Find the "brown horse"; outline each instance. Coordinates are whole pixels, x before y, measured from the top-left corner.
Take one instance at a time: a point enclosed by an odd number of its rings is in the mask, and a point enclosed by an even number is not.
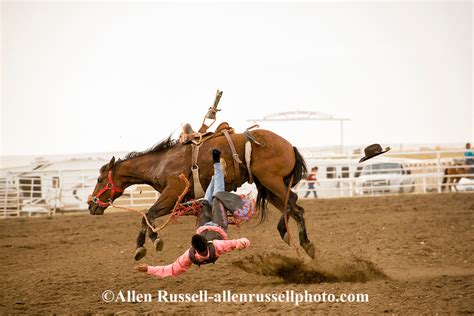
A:
[[[184,182],[178,177],[182,173],[191,177],[192,149],[190,144],[181,144],[168,138],[147,151],[130,153],[122,160],[115,161],[115,158],[101,168],[94,191],[88,202],[91,215],[102,215],[111,202],[122,194],[124,188],[134,184],[148,184],[161,193],[157,201],[148,211],[147,218],[153,226],[156,218],[170,214],[179,196],[184,188]],[[251,131],[252,135],[260,144],[252,143],[251,171],[258,190],[257,201],[261,220],[267,216],[266,202],[268,201],[278,209],[283,210],[290,179],[293,178],[292,185],[294,186],[305,176],[307,171],[305,161],[296,148],[291,145],[288,141],[270,131],[262,130]],[[221,157],[227,161],[225,184],[227,192],[235,188],[234,181],[239,180],[241,184],[249,179],[249,173],[245,163],[240,164],[240,180],[236,178],[236,173],[233,166],[232,154],[225,136],[219,136],[208,140],[201,145],[198,160],[200,175],[200,181],[204,189],[209,185],[213,172],[213,165],[211,153],[214,148],[219,149],[222,153]],[[290,191],[287,208],[288,215],[296,221],[298,227],[300,244],[309,256],[314,258],[314,246],[309,240],[307,235],[304,216],[304,209],[296,204],[298,197],[296,193]],[[153,241],[156,250],[162,250],[163,242],[161,238],[147,226],[144,218],[141,229],[137,238],[137,248],[135,254],[135,260],[139,260],[146,255],[146,249],[143,247],[148,229],[149,238]],[[246,138],[245,134],[231,134],[237,153],[243,162]],[[288,243],[288,236],[284,219],[283,213],[277,226],[282,239]],[[189,199],[194,198],[192,188],[185,198]]]
[[[446,168],[444,172],[444,176],[442,182],[442,191],[448,190],[452,191],[453,186],[457,192],[456,184],[463,178],[474,179],[474,174],[471,172],[474,167],[470,167],[462,162],[456,162],[454,167],[450,167]]]

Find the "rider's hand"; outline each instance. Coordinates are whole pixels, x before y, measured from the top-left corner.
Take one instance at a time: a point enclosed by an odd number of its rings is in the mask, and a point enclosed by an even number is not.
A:
[[[242,249],[246,248],[250,246],[250,241],[246,238],[241,238],[239,239],[238,240],[238,244],[237,249]]]
[[[134,267],[134,269],[136,272],[145,272],[145,274],[148,270],[148,264],[142,263],[141,263]]]

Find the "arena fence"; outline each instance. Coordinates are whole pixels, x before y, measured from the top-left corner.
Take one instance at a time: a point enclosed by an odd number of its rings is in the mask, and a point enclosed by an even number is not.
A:
[[[382,161],[393,167],[393,162],[398,162],[397,168],[389,168],[365,171],[357,162],[361,155],[324,157],[303,153],[309,167],[318,166],[317,181],[303,180],[294,188],[300,198],[314,198],[316,192],[319,198],[331,198],[374,195],[440,192],[450,189],[460,191],[474,191],[474,180],[467,180],[473,176],[471,166],[465,164],[462,151],[431,151],[427,152],[391,153],[383,156]],[[87,211],[87,196],[92,193],[98,174],[98,169],[59,170],[18,172],[2,170],[0,181],[0,217],[43,214],[53,215],[58,212]],[[159,197],[159,193],[148,185],[135,185],[126,189],[123,195],[113,203],[117,205],[139,209],[149,208]],[[464,179],[450,188],[442,179],[456,179],[460,177]],[[461,174],[445,176],[445,171],[450,169],[465,170]],[[244,190],[256,190],[254,186],[247,185]]]
[[[312,185],[314,189],[307,185],[315,181],[301,181],[296,189],[301,197],[314,197],[312,191],[316,191],[319,197],[325,198],[351,196],[385,194],[442,192],[446,190],[465,191],[470,191],[474,190],[473,170],[474,166],[465,164],[464,151],[458,150],[446,150],[444,151],[390,152],[361,164],[357,163],[362,155],[342,155],[326,157],[316,152],[309,152],[303,153],[309,169],[315,166],[319,167],[316,177],[319,181]],[[365,169],[374,164],[381,165],[387,165],[387,167],[369,172]],[[445,170],[458,170],[458,175],[445,175]],[[456,185],[452,186],[442,182],[449,182],[462,178]]]
[[[390,174],[390,178],[382,175],[376,179],[361,180],[361,177],[355,177],[324,179],[318,179],[317,181],[305,180],[301,181],[295,189],[299,196],[311,198],[315,197],[314,190],[317,194],[317,197],[330,198],[360,196],[389,194],[412,193],[423,193],[453,191],[459,192],[474,191],[474,180],[470,181],[461,181],[453,185],[447,183],[443,183],[443,179],[457,179],[460,177],[464,179],[474,178],[474,174],[466,172],[462,174],[454,175],[444,175],[444,170],[463,167],[461,166],[445,166],[442,173],[434,171],[429,167],[414,167],[412,172],[418,172],[407,175],[396,175]],[[381,169],[380,172],[393,172],[393,169]],[[314,184],[310,187],[310,183]]]
[[[57,212],[85,211],[88,209],[87,200],[88,195],[92,193],[96,182],[98,170],[72,170],[64,171],[60,170],[50,171],[30,171],[26,174],[9,172],[6,176],[0,178],[0,216],[7,217],[11,216],[43,214],[53,215]],[[154,203],[157,199],[159,194],[154,189],[147,185],[135,185],[127,188],[122,196],[114,202],[118,205],[140,209],[145,209]]]

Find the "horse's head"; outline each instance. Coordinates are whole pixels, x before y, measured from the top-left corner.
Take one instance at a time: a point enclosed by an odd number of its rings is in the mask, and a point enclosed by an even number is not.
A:
[[[89,210],[91,215],[102,215],[107,207],[117,198],[123,193],[123,189],[120,187],[120,183],[116,180],[114,180],[115,159],[113,156],[109,163],[101,167],[100,172],[96,185],[92,194],[88,198]]]

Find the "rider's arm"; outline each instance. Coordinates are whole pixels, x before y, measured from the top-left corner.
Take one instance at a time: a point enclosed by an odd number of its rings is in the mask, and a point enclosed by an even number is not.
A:
[[[179,257],[174,263],[164,266],[148,266],[147,273],[151,275],[157,276],[162,278],[170,276],[177,276],[187,271],[191,267],[192,263],[189,257],[189,249],[184,254]]]
[[[239,238],[241,239],[227,240],[213,240],[213,243],[216,251],[216,255],[219,256],[224,253],[231,251],[235,249],[242,249],[246,248],[250,246],[250,241],[246,238]]]

